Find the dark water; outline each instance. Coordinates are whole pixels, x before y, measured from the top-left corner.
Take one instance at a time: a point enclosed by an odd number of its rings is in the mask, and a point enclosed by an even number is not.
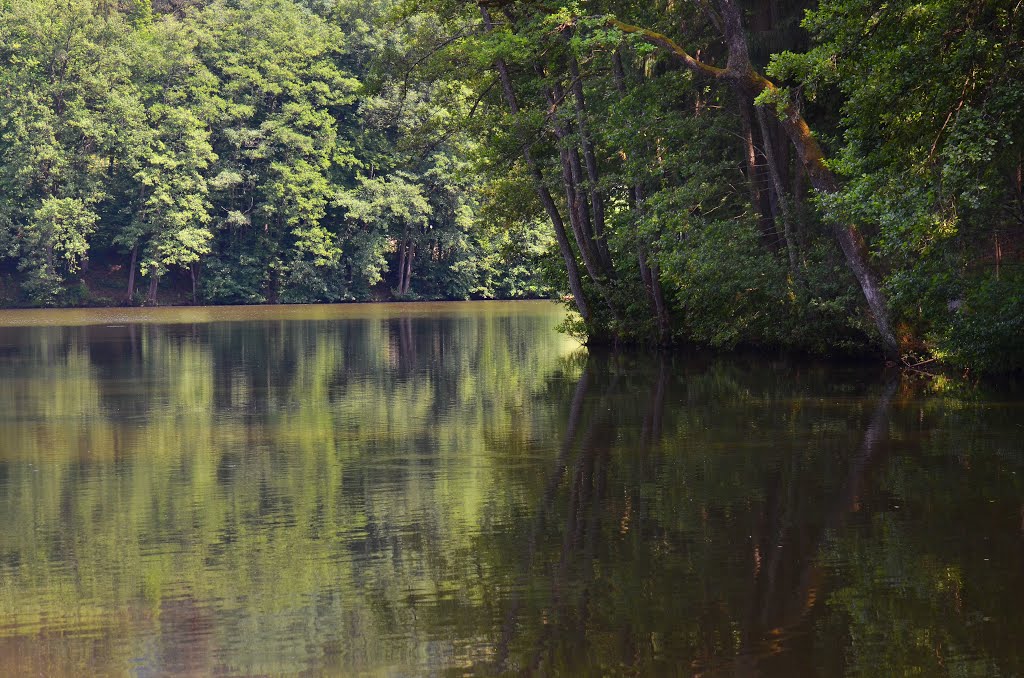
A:
[[[841,369],[759,359],[589,355],[553,329],[561,312],[547,303],[148,311],[1,313],[0,336],[0,672],[4,675],[393,675],[1018,676],[1024,671],[1024,407],[1020,396],[861,369]]]

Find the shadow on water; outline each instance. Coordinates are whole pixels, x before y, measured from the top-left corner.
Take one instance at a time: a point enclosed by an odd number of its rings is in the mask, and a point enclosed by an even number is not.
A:
[[[1024,514],[1017,478],[990,485],[1002,499],[982,499],[957,482],[956,492],[898,499],[891,477],[934,476],[935,468],[906,468],[935,455],[960,454],[931,438],[962,434],[964,442],[977,442],[978,429],[935,431],[928,408],[951,406],[920,399],[920,388],[895,373],[840,372],[785,363],[750,365],[719,359],[693,360],[598,354],[585,358],[568,410],[562,442],[528,535],[502,552],[519,572],[492,660],[475,668],[488,674],[577,675],[599,668],[602,673],[755,676],[894,675],[923,670],[928,675],[1015,675],[1022,666],[1013,639],[1012,607],[997,599],[964,601],[966,590],[986,588],[974,567],[994,561],[964,548],[948,525],[933,524],[923,506],[942,500],[967,513],[998,502],[1006,515]],[[1021,531],[1011,529],[996,571],[1020,604]],[[895,515],[912,540],[905,544],[885,531]],[[994,605],[1003,609],[1002,624],[976,625]],[[936,559],[918,572],[911,569],[918,558]],[[977,517],[967,520],[986,533],[993,528]],[[948,590],[950,572],[956,573],[958,591]],[[919,505],[908,522],[902,518],[914,503]],[[907,627],[890,637],[887,625]]]

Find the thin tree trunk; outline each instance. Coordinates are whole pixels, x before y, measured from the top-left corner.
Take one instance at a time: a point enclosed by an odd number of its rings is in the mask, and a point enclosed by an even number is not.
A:
[[[564,141],[569,134],[559,123],[555,122],[555,134],[563,148],[559,150],[560,156],[563,182],[569,207],[570,222],[584,266],[594,284],[598,288],[607,308],[615,320],[620,321],[621,319],[605,283],[605,275],[599,260],[589,228],[589,212],[586,208],[586,199],[580,195],[579,178],[579,158],[575,151],[564,148]],[[550,93],[549,98],[554,101]]]
[[[649,298],[653,306],[653,289],[650,270],[647,261],[646,249],[642,244],[638,246],[638,261],[641,277]]]
[[[642,280],[657,321],[659,333],[659,342],[663,345],[668,343],[670,335],[670,323],[666,305],[665,305],[660,282],[660,274],[657,264],[649,264],[647,246],[638,234],[637,256]],[[625,72],[620,54],[617,49],[612,56],[614,80],[620,97],[625,98],[627,91],[625,81]],[[629,190],[629,203],[635,217],[639,219],[644,197],[644,192],[640,182],[636,182]]]
[[[195,267],[195,263],[191,263],[189,267],[190,274],[191,278],[192,288],[192,301],[193,305],[197,305],[197,301],[198,297],[197,292],[197,279]]]
[[[570,132],[557,117],[557,110],[560,102],[564,100],[563,92],[557,87],[553,89],[546,89],[545,93],[551,112],[552,128],[558,142],[563,184],[569,209],[570,223],[585,267],[592,280],[600,286],[610,309],[614,311],[610,300],[603,286],[602,280],[605,276],[591,234],[589,207],[586,198],[580,194],[580,186],[582,179],[582,171],[577,150],[569,147]]]
[[[134,300],[136,273],[136,265],[139,246],[137,243],[132,250],[130,261],[128,286],[126,293],[125,303],[131,305]]]
[[[612,275],[614,270],[605,235],[605,218],[603,197],[599,188],[599,173],[594,146],[588,134],[586,104],[583,82],[575,55],[569,55],[569,68],[571,80],[571,91],[573,92],[577,125],[586,168],[593,216],[593,230],[596,243],[596,252],[607,275]]]
[[[656,263],[650,264],[655,305],[655,308],[659,323],[659,328],[662,343],[665,344],[671,340],[671,333],[670,320],[667,305],[665,301],[663,290],[660,280],[660,266]]]
[[[558,118],[558,108],[565,99],[564,91],[558,83],[551,89],[545,88],[544,92],[550,107],[550,117],[554,133],[558,142],[562,171],[562,177],[569,209],[570,221],[584,265],[590,277],[600,293],[610,314],[621,326],[621,317],[609,292],[605,283],[607,272],[603,270],[597,253],[592,235],[589,206],[586,196],[581,193],[582,178],[583,174],[578,150],[569,140],[570,132]],[[539,76],[544,77],[542,69],[535,67]]]
[[[407,228],[406,233],[401,241],[399,262],[397,267],[398,271],[397,289],[399,294],[403,293],[405,277],[405,272],[406,260],[408,249],[408,245]]]
[[[773,220],[770,205],[763,187],[762,168],[757,161],[756,144],[752,119],[753,115],[753,106],[741,96],[739,104],[741,125],[743,129],[744,157],[751,204],[758,217],[758,223],[763,242],[767,248],[773,249],[777,236],[775,224]]]
[[[638,35],[648,43],[665,49],[688,69],[699,75],[733,83],[751,100],[765,90],[776,92],[778,87],[754,69],[750,61],[740,10],[733,0],[718,0],[729,56],[726,69],[715,67],[694,58],[675,42],[661,34],[610,18],[607,22],[625,33]],[[831,226],[833,234],[845,257],[849,268],[857,280],[873,317],[886,356],[894,360],[899,360],[899,346],[891,324],[889,305],[881,286],[877,273],[871,268],[866,244],[857,226],[851,223],[842,224],[832,221]],[[825,163],[824,154],[797,106],[790,102],[783,107],[781,124],[792,142],[814,188],[825,193],[835,194],[839,189],[838,180]]]
[[[654,310],[658,326],[659,344],[664,345],[668,343],[669,337],[669,328],[667,315],[662,295],[657,264],[648,263],[646,248],[642,245],[638,249],[638,262],[648,297]]]
[[[583,288],[578,266],[568,238],[563,220],[556,204],[544,181],[542,173],[532,154],[530,143],[525,143],[522,147],[523,156],[532,178],[537,195],[551,221],[567,273],[569,286],[577,309],[586,324],[590,324],[592,316]],[[503,59],[497,59],[494,66],[498,72],[505,100],[511,114],[516,115],[519,111],[519,105],[512,85],[512,81],[507,65]],[[480,10],[487,31],[493,30],[493,23],[487,9],[481,5]]]
[[[574,175],[569,150],[562,147],[559,152],[561,171],[564,191],[569,211],[570,223],[585,268],[592,279],[598,281],[603,277],[603,273],[598,262],[598,257],[589,233],[589,226],[587,217]],[[559,127],[556,136],[560,143],[569,135],[563,128]]]
[[[798,287],[802,289],[802,276],[799,268],[798,255],[792,232],[792,223],[784,190],[784,185],[778,167],[765,111],[762,107],[757,107],[756,113],[761,130],[768,170],[778,207],[779,219],[782,223],[784,238],[790,266],[790,273]]]
[[[147,303],[151,305],[156,305],[157,301],[157,297],[159,280],[159,276],[155,268],[150,270],[150,276],[151,276],[147,298]]]
[[[644,258],[644,263],[649,269],[651,287],[650,292],[659,328],[659,339],[661,344],[667,344],[671,338],[671,324],[667,305],[665,301],[662,286],[660,280],[660,268],[657,263],[648,261],[646,247],[642,246],[639,254]],[[633,188],[634,199],[638,211],[643,203],[643,189],[639,185]]]
[[[404,288],[402,292],[405,296],[409,293],[411,284],[412,266],[415,251],[414,244],[410,242],[407,249],[406,264],[404,279]]]
[[[581,276],[563,220],[551,193],[544,184],[543,176],[529,149],[524,146],[524,156],[534,182],[536,191],[552,223],[561,254],[565,263],[569,286],[573,297],[574,303],[585,323],[589,324],[592,318],[590,308],[583,289]]]

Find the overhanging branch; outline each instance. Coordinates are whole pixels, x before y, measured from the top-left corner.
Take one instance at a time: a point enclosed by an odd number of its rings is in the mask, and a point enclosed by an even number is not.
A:
[[[614,17],[607,17],[607,24],[627,34],[636,35],[646,42],[667,51],[692,71],[698,74],[716,79],[726,77],[727,70],[706,64],[692,56],[676,43],[665,35],[638,26],[627,24]]]

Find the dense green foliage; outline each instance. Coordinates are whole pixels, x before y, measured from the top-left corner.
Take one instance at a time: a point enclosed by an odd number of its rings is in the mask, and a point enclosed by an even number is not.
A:
[[[911,363],[935,358],[956,366],[995,371],[1024,368],[1024,9],[1010,0],[899,2],[840,0],[711,1],[634,3],[617,0],[472,3],[332,0],[3,0],[0,4],[0,265],[8,300],[37,305],[78,303],[94,292],[80,281],[97,277],[121,288],[114,301],[157,303],[160,287],[202,303],[316,302],[384,298],[506,297],[561,293],[578,312],[568,327],[593,342],[776,346],[827,354],[876,353]],[[135,294],[137,275],[149,289]]]
[[[474,141],[450,122],[466,104],[460,84],[443,74],[411,81],[416,31],[431,31],[429,16],[410,18],[402,31],[382,27],[380,17],[388,3],[302,3],[291,0],[220,0],[185,3],[22,0],[0,4],[0,264],[9,303],[56,305],[86,302],[82,279],[98,281],[107,301],[158,304],[162,279],[166,295],[190,289],[191,301],[213,303],[307,302],[390,297],[462,298],[545,294],[531,259],[547,240],[537,227],[523,229],[521,247],[499,247],[483,232],[475,230],[475,181],[465,166]]]
[[[1024,156],[1024,13],[1019,3],[993,1],[969,3],[935,0],[928,2],[825,2],[803,22],[818,42],[807,54],[782,53],[772,62],[771,73],[792,78],[814,97],[839,97],[841,118],[835,166],[846,179],[843,191],[820,202],[823,213],[874,225],[874,247],[889,271],[887,282],[895,308],[911,334],[953,360],[982,367],[1024,366],[1024,271],[1021,266],[1024,208],[1021,161]]]
[[[1018,2],[910,2],[826,1],[635,3],[611,1],[465,4],[439,0],[431,5],[446,21],[449,36],[467,34],[457,58],[466,81],[488,105],[476,123],[488,158],[479,167],[515,195],[533,195],[532,214],[565,231],[568,242],[560,287],[585,296],[576,329],[592,338],[626,342],[695,342],[727,347],[739,344],[783,346],[829,354],[883,350],[909,363],[934,357],[955,365],[997,371],[1024,367],[1023,194],[1022,190],[1024,15]]]

